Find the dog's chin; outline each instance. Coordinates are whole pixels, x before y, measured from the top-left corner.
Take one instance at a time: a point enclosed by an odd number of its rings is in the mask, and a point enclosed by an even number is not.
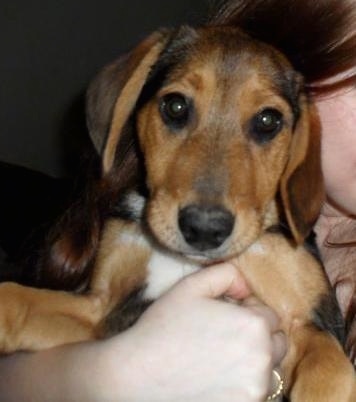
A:
[[[198,263],[204,265],[210,265],[211,261],[213,261],[212,259],[204,255],[198,254],[186,253],[182,253],[183,256],[189,260],[190,260],[195,263]]]
[[[184,257],[194,263],[199,263],[202,267],[206,267],[227,261],[230,257],[212,257],[196,254],[184,254]]]
[[[193,263],[201,265],[203,267],[212,265],[224,262],[238,255],[242,250],[242,245],[232,247],[230,239],[217,248],[212,249],[200,250],[191,246],[183,240],[181,236],[169,236],[163,237],[160,232],[156,232],[153,227],[149,227],[152,241],[154,242],[155,246],[164,249],[169,253],[175,254],[180,257]]]
[[[224,262],[230,259],[235,255],[228,253],[228,250],[218,250],[220,249],[202,251],[189,248],[181,247],[183,248],[179,250],[174,251],[183,256],[187,259],[194,263],[197,263],[203,266],[208,266]]]

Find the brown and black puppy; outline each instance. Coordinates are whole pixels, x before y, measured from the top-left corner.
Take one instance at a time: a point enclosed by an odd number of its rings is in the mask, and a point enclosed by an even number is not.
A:
[[[196,29],[184,27],[176,31],[160,31],[152,34],[131,52],[104,69],[90,87],[88,97],[88,125],[94,142],[104,162],[98,205],[119,195],[108,184],[120,176],[120,200],[105,222],[88,293],[81,295],[33,289],[7,284],[0,286],[1,316],[1,348],[5,352],[21,349],[38,349],[62,343],[104,336],[114,328],[121,331],[135,321],[146,306],[181,278],[207,265],[231,259],[243,273],[256,296],[277,311],[289,340],[289,351],[283,362],[283,373],[286,383],[286,395],[295,402],[355,401],[355,377],[353,368],[342,350],[342,320],[321,265],[304,245],[324,199],[319,154],[320,127],[314,108],[304,91],[302,78],[282,54],[270,46],[254,39],[235,27],[210,27]]]
[[[318,214],[323,198],[319,153],[320,127],[314,108],[303,90],[303,80],[282,55],[271,47],[251,38],[236,28],[209,27],[196,30],[184,27],[174,33],[158,32],[139,45],[126,60],[121,59],[102,72],[89,90],[89,127],[98,149],[102,150],[104,174],[109,174],[130,160],[127,179],[138,173],[132,166],[139,166],[134,161],[143,157],[146,195],[128,194],[121,203],[123,216],[132,215],[133,220],[113,219],[106,223],[91,286],[93,294],[108,295],[109,325],[120,331],[134,321],[147,304],[185,275],[211,263],[233,258],[244,274],[255,294],[280,314],[283,330],[289,335],[290,347],[283,366],[289,395],[293,401],[341,400],[350,401],[355,399],[355,379],[353,369],[336,340],[342,338],[342,320],[321,265],[302,244]],[[117,95],[108,100],[106,88],[116,87]],[[282,228],[288,226],[290,235],[284,236]]]

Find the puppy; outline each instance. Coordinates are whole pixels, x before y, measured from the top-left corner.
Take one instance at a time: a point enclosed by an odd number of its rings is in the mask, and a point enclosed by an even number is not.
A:
[[[275,309],[282,318],[282,328],[289,337],[290,347],[283,364],[288,396],[294,401],[355,400],[355,379],[353,369],[336,340],[342,341],[343,322],[319,261],[304,242],[318,214],[323,198],[319,153],[320,127],[314,106],[303,91],[303,80],[284,57],[272,47],[252,39],[237,28],[217,27],[194,29],[184,27],[174,33],[156,32],[138,46],[125,60],[121,59],[102,72],[89,90],[88,123],[96,147],[102,153],[104,174],[109,175],[119,167],[127,170],[128,189],[132,186],[131,175],[136,176],[136,183],[145,183],[146,187],[139,195],[128,190],[117,205],[117,217],[106,222],[91,284],[93,294],[107,295],[107,316],[103,332],[123,330],[137,319],[147,305],[182,277],[207,265],[234,258],[256,296]],[[107,88],[116,93],[108,100]]]
[[[92,139],[102,158],[102,177],[97,186],[100,197],[94,201],[99,204],[109,199],[111,217],[106,216],[88,292],[81,295],[29,288],[7,283],[0,286],[2,330],[0,334],[2,350],[37,349],[68,342],[101,337],[131,326],[148,305],[182,277],[208,265],[231,259],[244,275],[255,295],[275,310],[281,318],[281,329],[288,335],[289,349],[282,366],[286,395],[295,402],[355,401],[355,377],[353,368],[343,352],[343,322],[320,262],[304,243],[318,214],[324,196],[319,157],[320,126],[313,104],[304,91],[302,78],[282,54],[272,47],[252,38],[237,28],[209,26],[197,29],[183,27],[176,31],[159,31],[152,34],[129,53],[104,69],[90,87],[88,94],[88,125]],[[120,176],[120,192],[110,187]]]

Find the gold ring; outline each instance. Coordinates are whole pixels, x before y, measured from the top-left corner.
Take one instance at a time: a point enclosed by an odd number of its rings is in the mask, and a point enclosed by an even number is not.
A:
[[[272,370],[272,372],[277,382],[277,388],[272,394],[268,396],[266,401],[272,401],[274,400],[283,393],[284,386],[284,382],[281,377],[277,370]]]

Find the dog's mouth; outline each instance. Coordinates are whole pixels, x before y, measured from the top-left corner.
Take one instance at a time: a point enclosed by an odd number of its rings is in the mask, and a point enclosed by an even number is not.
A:
[[[203,268],[206,267],[217,264],[222,263],[230,259],[232,257],[227,255],[225,256],[210,256],[199,254],[189,253],[183,254],[185,258],[186,258],[194,263],[197,263],[203,267]]]
[[[183,242],[175,251],[191,261],[196,262],[202,265],[210,265],[218,263],[223,262],[233,257],[236,253],[231,252],[229,238],[219,247],[214,249],[210,249],[202,250],[196,249]]]
[[[152,227],[150,220],[146,221],[146,227],[161,246],[165,246],[172,251],[195,263],[205,266],[224,261],[231,257],[229,250],[229,245],[235,223],[235,218],[233,214],[224,207],[217,205],[204,205],[192,204],[178,210],[176,217],[176,224],[171,226],[169,231],[170,233],[169,237],[162,236],[161,231],[156,228]],[[147,203],[147,199],[134,191],[124,194],[117,206],[117,211],[120,215],[135,221],[142,221]],[[169,241],[169,238],[175,238],[175,241]]]
[[[197,203],[180,206],[166,200],[162,201],[156,199],[149,206],[145,218],[146,228],[159,245],[194,263],[204,266],[210,265],[226,261],[238,255],[255,240],[261,229],[260,218],[253,207],[238,216],[222,204]]]

